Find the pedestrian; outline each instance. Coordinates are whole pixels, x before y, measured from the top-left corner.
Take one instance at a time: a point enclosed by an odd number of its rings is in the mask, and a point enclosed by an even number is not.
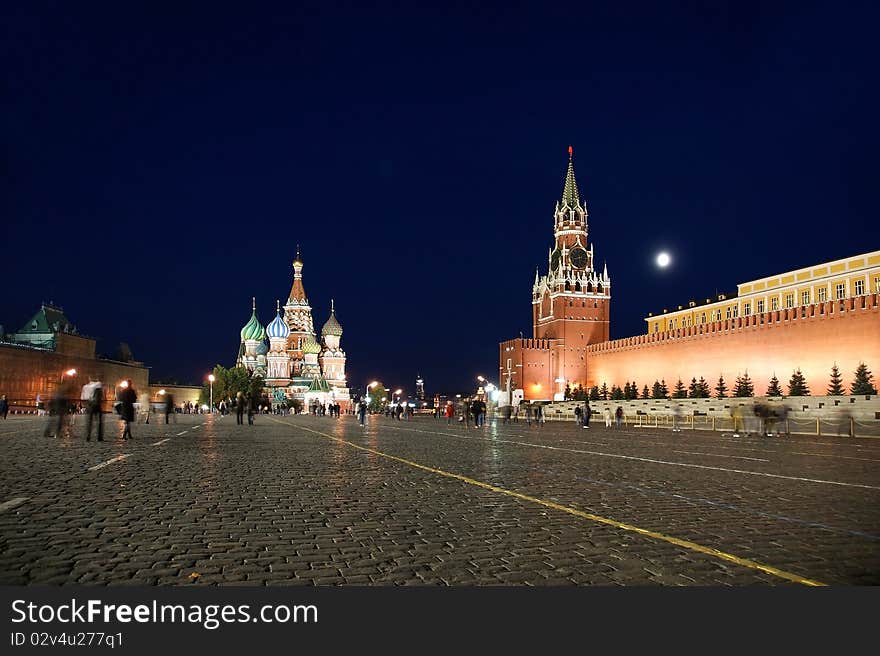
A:
[[[124,422],[124,430],[122,435],[122,439],[133,439],[131,428],[131,424],[135,422],[135,403],[138,397],[131,380],[127,380],[124,387],[117,397],[121,403],[120,412],[121,417]]]
[[[169,425],[169,416],[174,413],[174,402],[173,395],[169,393],[165,393],[165,403],[164,407],[165,419],[165,423]]]
[[[537,404],[535,408],[535,422],[539,428],[544,424],[545,418],[542,404]]]
[[[592,412],[588,399],[585,399],[584,403],[584,407],[582,412],[583,416],[583,429],[589,429],[590,420]]]
[[[243,425],[243,416],[245,408],[245,400],[242,392],[239,391],[236,396],[236,416],[238,425]]]
[[[621,429],[623,421],[624,413],[622,407],[618,406],[615,412],[616,424],[617,429]]]
[[[576,425],[582,425],[583,419],[583,411],[580,406],[576,406],[574,410],[575,417],[575,421]]]
[[[520,405],[521,404],[517,403],[514,409],[513,418],[514,423],[518,423],[520,411]]]
[[[732,420],[733,424],[733,430],[732,437],[739,437],[740,429],[743,428],[742,421],[742,413],[741,406],[738,404],[732,408],[731,413]]]
[[[533,412],[531,403],[527,403],[526,406],[525,413],[526,411],[526,420],[529,427],[531,427],[532,423],[532,412]]]
[[[445,416],[447,420],[447,425],[451,424],[451,419],[454,415],[454,406],[451,401],[448,401],[445,410]]]
[[[56,438],[62,433],[70,407],[70,399],[74,390],[69,382],[64,381],[56,391],[51,401],[49,418],[43,436]]]
[[[605,428],[611,428],[612,424],[612,415],[609,407],[606,406],[603,410],[603,416],[605,423]]]
[[[97,419],[96,437],[97,441],[103,441],[103,411],[102,407],[104,398],[103,385],[98,381],[91,384],[91,393],[88,402],[88,414],[86,436],[86,441],[90,441],[92,429],[93,420]]]
[[[358,406],[358,412],[357,410],[358,417],[358,421],[361,427],[365,427],[365,420],[367,409],[367,405],[365,401],[361,400]]]
[[[143,419],[145,424],[149,424],[150,413],[151,409],[149,394],[145,392],[140,394],[138,400],[139,414],[143,414]]]
[[[9,408],[8,400],[5,394],[0,397],[0,416],[6,421]]]
[[[257,403],[253,396],[248,395],[245,400],[246,405],[247,421],[248,425],[254,425],[254,415],[256,408]]]

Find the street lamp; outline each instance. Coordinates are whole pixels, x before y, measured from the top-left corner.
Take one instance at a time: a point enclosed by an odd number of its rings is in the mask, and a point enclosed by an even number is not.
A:
[[[402,393],[402,389],[398,389],[392,394],[395,395],[398,397],[398,401],[399,403],[399,398]],[[392,401],[394,401],[394,398],[392,398]]]
[[[215,376],[209,373],[208,378],[210,385],[210,406],[212,415],[214,410],[213,407],[213,383],[215,380]]]

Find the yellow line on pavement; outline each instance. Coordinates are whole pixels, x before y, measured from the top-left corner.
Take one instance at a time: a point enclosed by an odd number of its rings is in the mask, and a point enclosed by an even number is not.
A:
[[[549,501],[503,488],[458,474],[452,473],[359,445],[323,432],[300,426],[296,426],[303,430],[317,434],[339,443],[429,472],[466,483],[487,490],[536,504],[572,515],[665,542],[751,569],[758,570],[798,584],[813,586],[822,586],[826,584],[799,576],[795,574],[689,541],[603,517]],[[276,420],[270,417],[270,421],[289,426],[293,424]]]

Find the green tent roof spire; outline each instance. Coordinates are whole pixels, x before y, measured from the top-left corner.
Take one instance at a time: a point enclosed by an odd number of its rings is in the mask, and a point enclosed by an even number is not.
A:
[[[569,145],[569,160],[563,193],[562,204],[574,208],[580,204],[579,194],[575,178],[573,167],[573,148]]]

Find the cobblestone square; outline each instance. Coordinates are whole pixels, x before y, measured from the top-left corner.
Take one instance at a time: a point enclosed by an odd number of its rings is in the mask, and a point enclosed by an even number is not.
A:
[[[833,437],[733,437],[728,433],[592,426],[587,431],[570,422],[550,422],[540,427],[492,421],[481,430],[419,415],[409,422],[371,416],[363,429],[353,418],[258,415],[254,426],[236,426],[235,416],[177,415],[177,423],[135,424],[134,440],[121,442],[118,421],[105,420],[105,442],[84,441],[84,417],[77,417],[70,436],[43,438],[44,418],[11,418],[0,425],[0,583],[8,585],[55,584],[133,585],[325,585],[506,586],[638,585],[642,586],[873,585],[880,583],[880,440]]]

